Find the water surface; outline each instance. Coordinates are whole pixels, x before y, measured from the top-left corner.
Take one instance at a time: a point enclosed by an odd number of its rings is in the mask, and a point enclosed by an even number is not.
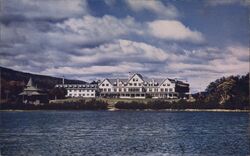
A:
[[[105,111],[32,111],[30,112],[1,112],[0,146],[2,155],[61,155],[170,155],[168,154],[177,155],[250,155],[250,134],[249,113],[231,112],[162,112],[150,111],[146,112],[142,111],[119,111],[115,112]]]

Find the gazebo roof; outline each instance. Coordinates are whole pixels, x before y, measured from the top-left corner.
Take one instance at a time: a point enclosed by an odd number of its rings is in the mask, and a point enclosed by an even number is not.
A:
[[[26,86],[26,87],[23,92],[18,95],[30,95],[28,96],[33,95],[46,95],[42,93],[41,92],[40,94],[41,90],[34,86],[33,83],[32,79],[30,78]]]
[[[45,94],[37,92],[38,91],[24,91],[18,95],[29,95],[27,96],[36,95],[45,95]]]

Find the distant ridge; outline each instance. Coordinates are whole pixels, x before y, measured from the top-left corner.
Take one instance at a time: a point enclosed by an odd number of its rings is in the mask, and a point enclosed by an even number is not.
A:
[[[2,91],[7,88],[11,87],[12,85],[23,86],[27,83],[30,77],[31,77],[35,85],[36,85],[40,88],[45,90],[49,90],[53,88],[54,88],[55,85],[58,84],[62,83],[62,78],[55,77],[43,75],[41,75],[29,73],[18,71],[0,66],[1,82],[1,87]],[[65,79],[65,83],[72,84],[82,84],[86,83],[85,81],[75,80]]]

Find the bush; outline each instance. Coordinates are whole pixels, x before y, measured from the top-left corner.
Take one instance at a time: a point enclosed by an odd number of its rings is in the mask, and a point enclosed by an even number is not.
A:
[[[88,101],[82,100],[74,102],[73,102],[53,103],[40,105],[26,104],[17,103],[9,104],[11,103],[2,104],[0,105],[2,110],[10,109],[19,110],[17,109],[24,110],[104,110],[108,108],[108,103],[107,103],[103,101],[98,101],[94,99],[90,101]]]
[[[134,101],[128,103],[120,101],[119,101],[115,104],[115,108],[120,109],[147,109],[147,105],[144,103],[142,103]]]

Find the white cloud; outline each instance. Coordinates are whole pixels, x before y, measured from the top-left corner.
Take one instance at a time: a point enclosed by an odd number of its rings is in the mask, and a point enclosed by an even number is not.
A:
[[[200,49],[198,51],[203,53],[204,52],[208,54],[206,57],[213,57],[213,59],[206,59],[204,58],[202,63],[194,63],[195,59],[200,60],[200,55],[196,55],[196,53],[183,57],[181,62],[177,60],[171,61],[169,64],[165,65],[164,70],[168,70],[175,74],[184,78],[188,78],[191,85],[193,91],[201,91],[205,89],[209,83],[223,76],[237,75],[237,74],[241,75],[245,74],[250,71],[249,62],[249,49],[246,47],[238,45],[234,46],[231,45],[222,49],[214,48],[210,48],[212,47]],[[217,53],[217,55],[213,54],[214,55],[209,56],[209,53]],[[246,58],[246,60],[242,60],[242,58]]]
[[[115,5],[116,1],[117,0],[104,0],[105,4],[109,6],[111,6]]]
[[[175,18],[178,16],[178,12],[176,8],[172,5],[164,5],[161,1],[155,0],[128,0],[126,1],[128,5],[132,10],[138,12],[136,11],[148,10],[153,12],[159,15],[164,17]]]
[[[226,5],[239,4],[245,6],[250,6],[250,1],[248,0],[207,0],[207,4],[211,5],[211,6]]]
[[[236,46],[231,46],[227,47],[227,49],[231,54],[233,56],[237,57],[238,59],[245,58],[249,60],[250,55],[250,51],[249,47],[239,46],[241,45],[234,45]]]
[[[96,42],[107,41],[120,36],[123,35],[127,35],[131,33],[142,34],[143,32],[140,28],[140,24],[135,22],[134,18],[130,17],[127,17],[123,19],[118,19],[112,16],[106,15],[101,18],[96,17],[87,15],[82,18],[74,18],[67,20],[63,23],[57,24],[57,27],[61,29],[64,33],[64,37],[69,37],[69,40],[74,39],[72,40],[79,38],[81,42]],[[59,36],[62,33],[60,32]]]
[[[27,18],[65,18],[79,16],[83,16],[83,15],[88,13],[87,1],[83,0],[72,0],[74,1],[68,0],[17,0],[7,0],[1,3],[2,11],[1,13],[4,15],[21,15],[26,17]]]
[[[155,37],[162,39],[180,41],[189,41],[197,43],[203,42],[204,40],[204,38],[201,32],[191,30],[180,22],[175,20],[155,20],[157,21],[149,22],[148,25],[149,29],[149,33]]]
[[[104,65],[99,66],[97,65],[89,67],[67,67],[51,68],[47,69],[42,72],[42,74],[57,75],[62,75],[66,73],[69,75],[90,75],[101,74],[120,73],[124,73],[141,71],[145,71],[148,70],[144,68],[144,66],[138,63],[122,63],[116,66]]]
[[[112,60],[113,63],[117,63],[125,61],[128,62],[138,62],[143,63],[155,61],[153,62],[160,62],[165,61],[168,57],[168,53],[161,49],[148,44],[140,42],[136,42],[127,40],[120,40],[122,39],[115,41],[112,43],[108,43],[92,49],[86,48],[81,49],[80,52],[83,54],[79,56],[73,56],[71,57],[71,61],[76,63],[95,64],[101,62],[105,62],[111,60]]]
[[[115,38],[133,35],[153,37],[160,39],[172,41],[183,41],[195,43],[199,43],[204,42],[204,38],[201,32],[195,31],[196,30],[191,30],[180,22],[175,20],[156,20],[151,22],[141,23],[135,21],[135,19],[129,16],[123,19],[119,19],[112,16],[106,15],[100,18],[88,15],[81,18],[72,18],[56,25],[61,30],[58,32],[54,32],[50,33],[51,37],[59,38],[54,40],[59,42],[62,37],[65,40],[70,43],[78,42],[83,44],[86,43],[96,43],[105,41],[109,41]]]

